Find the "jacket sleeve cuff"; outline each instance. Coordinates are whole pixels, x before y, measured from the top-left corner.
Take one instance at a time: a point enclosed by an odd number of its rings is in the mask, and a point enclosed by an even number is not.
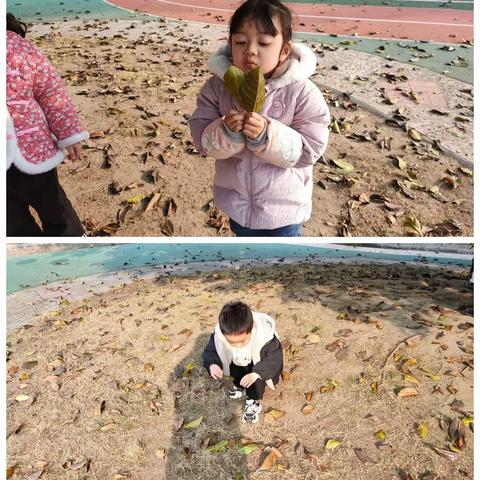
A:
[[[222,117],[210,123],[205,129],[201,137],[202,147],[206,154],[216,159],[227,159],[238,153],[245,148],[245,140],[243,134],[242,134],[233,141],[230,136],[225,130]]]
[[[235,132],[229,129],[225,124],[226,123],[222,123],[223,129],[226,136],[234,143],[243,143],[244,139],[244,136],[242,132]]]
[[[267,139],[267,123],[266,121],[264,127],[262,131],[255,139],[251,139],[247,137],[246,136],[246,140],[248,147],[253,146],[260,145],[265,143]]]
[[[90,134],[86,131],[84,131],[69,137],[57,141],[57,146],[59,149],[63,149],[67,147],[88,139]]]

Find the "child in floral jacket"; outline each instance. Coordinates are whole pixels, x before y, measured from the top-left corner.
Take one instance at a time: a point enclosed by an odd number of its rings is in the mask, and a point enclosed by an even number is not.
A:
[[[90,136],[81,127],[77,113],[64,87],[63,82],[47,59],[35,46],[25,39],[26,25],[20,22],[12,14],[7,14],[6,52],[7,142],[7,236],[82,236],[83,230],[81,222],[59,183],[56,168],[65,158],[64,148],[66,149],[68,158],[73,161],[81,158],[81,142]],[[38,214],[43,228],[38,226],[30,212],[29,207],[33,207]]]

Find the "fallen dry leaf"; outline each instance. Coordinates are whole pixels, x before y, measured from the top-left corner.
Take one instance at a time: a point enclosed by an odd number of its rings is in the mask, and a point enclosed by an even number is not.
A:
[[[397,393],[397,397],[402,398],[411,397],[419,395],[418,391],[414,388],[410,387],[407,387],[402,389]]]
[[[375,463],[371,458],[365,451],[364,449],[360,448],[354,448],[354,451],[358,458],[364,463]]]
[[[307,415],[312,413],[315,409],[316,408],[312,405],[305,405],[301,410],[304,415]]]
[[[263,451],[267,451],[268,453],[261,465],[259,469],[261,471],[267,471],[272,470],[276,462],[279,458],[283,457],[282,453],[276,448],[274,447],[268,447]]]
[[[454,442],[454,444],[458,449],[462,450],[466,445],[465,436],[466,432],[465,425],[460,419],[455,418],[451,421],[448,432],[450,436]]]

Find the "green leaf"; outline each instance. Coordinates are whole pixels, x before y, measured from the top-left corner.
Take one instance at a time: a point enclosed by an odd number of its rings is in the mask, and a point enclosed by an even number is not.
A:
[[[234,96],[241,105],[242,103],[241,92],[241,88],[245,80],[245,76],[244,72],[233,65],[231,65],[227,70],[224,75],[224,82],[226,90]]]
[[[259,113],[264,105],[265,97],[265,79],[260,66],[250,71],[246,75],[243,71],[232,65],[227,70],[224,76],[225,87],[237,100],[240,105],[247,111]]]
[[[353,165],[347,162],[342,160],[337,159],[331,161],[341,170],[346,173],[353,171],[354,169]]]
[[[203,416],[201,416],[198,418],[188,423],[183,426],[184,429],[194,429],[199,427],[203,420]]]
[[[330,449],[332,450],[336,448],[343,443],[341,442],[343,441],[334,439],[330,439],[326,442],[325,447],[325,449]]]
[[[247,73],[244,84],[242,85],[241,94],[244,108],[250,112],[260,112],[264,104],[265,98],[265,80],[260,66]]]
[[[249,444],[242,446],[241,444],[238,448],[238,452],[243,455],[247,455],[251,453],[257,449],[259,447],[255,444]]]
[[[217,443],[213,445],[207,447],[206,450],[211,453],[217,453],[225,451],[228,446],[228,440],[222,440]]]

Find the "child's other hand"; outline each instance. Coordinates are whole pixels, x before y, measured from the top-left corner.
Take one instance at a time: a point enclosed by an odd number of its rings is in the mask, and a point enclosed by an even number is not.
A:
[[[266,122],[263,116],[262,116],[257,113],[253,112],[246,112],[245,115],[245,120],[243,126],[243,133],[249,138],[253,140],[259,136],[262,132],[265,127]]]
[[[80,159],[82,154],[81,149],[81,142],[76,143],[70,146],[66,147],[67,152],[67,156],[66,158],[72,161],[75,161]]]
[[[232,110],[224,117],[224,122],[228,129],[232,131],[237,133],[241,132],[244,127],[244,121],[245,113],[234,110]]]
[[[212,364],[209,369],[211,376],[215,379],[221,379],[223,376],[223,370],[218,365],[214,364]]]
[[[240,384],[243,388],[248,388],[255,383],[256,380],[260,378],[260,377],[257,373],[253,372],[251,373],[246,375],[241,379]]]

